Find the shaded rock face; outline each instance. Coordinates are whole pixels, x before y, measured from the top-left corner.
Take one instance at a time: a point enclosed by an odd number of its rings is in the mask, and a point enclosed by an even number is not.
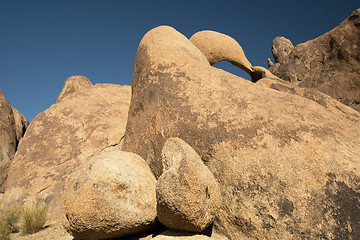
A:
[[[87,164],[78,171],[73,173],[68,182],[65,189],[64,200],[67,218],[69,222],[69,229],[74,237],[81,239],[107,239],[119,237],[144,231],[151,227],[155,221],[156,215],[156,180],[149,167],[143,159],[137,155],[132,153],[120,151],[118,147],[112,147],[105,150],[99,154],[90,158]]]
[[[110,84],[97,84],[95,85],[81,88],[48,109],[36,116],[30,124],[10,168],[4,196],[5,201],[21,200],[30,201],[44,201],[48,204],[50,211],[50,219],[58,221],[64,217],[62,196],[64,184],[70,173],[80,166],[91,156],[112,145],[120,144],[124,134],[130,100],[130,86],[122,86]]]
[[[156,190],[157,200],[157,216],[160,222],[171,229],[183,231],[196,232],[201,232],[211,224],[212,224],[215,218],[215,213],[219,208],[221,200],[220,190],[218,184],[209,170],[204,164],[201,159],[197,154],[189,145],[179,138],[170,138],[165,143],[162,153],[162,162],[165,170],[159,178]]]
[[[312,88],[324,93],[357,110],[360,111],[360,8],[352,13],[349,17],[332,30],[317,38],[298,45],[291,50],[290,54],[285,57],[277,64],[272,65],[269,69],[272,73],[284,80],[294,83],[301,87]]]
[[[149,31],[142,40],[139,46],[136,58],[133,81],[131,102],[128,121],[122,150],[134,152],[146,160],[157,177],[162,174],[161,152],[166,140],[171,137],[179,137],[189,144],[199,155],[219,184],[222,196],[222,204],[216,215],[213,231],[232,239],[353,239],[360,238],[360,210],[358,206],[360,199],[359,185],[360,181],[360,142],[359,135],[360,129],[359,118],[355,116],[349,118],[347,113],[335,113],[313,100],[289,93],[274,90],[262,85],[253,83],[219,69],[213,68],[201,52],[184,36],[170,27],[162,26]]]
[[[19,145],[21,139],[24,135],[27,128],[29,124],[29,123],[25,116],[24,116],[16,109],[12,107],[12,111],[13,111],[15,127],[16,133],[17,145]]]
[[[291,51],[294,47],[292,43],[289,39],[287,39],[284,37],[277,37],[273,40],[272,45],[272,52],[274,59],[276,63],[282,63],[287,57]]]
[[[15,123],[14,116],[12,108],[8,102],[4,95],[0,89],[0,192],[4,192],[4,185],[8,172],[8,170],[16,150],[17,142]]]

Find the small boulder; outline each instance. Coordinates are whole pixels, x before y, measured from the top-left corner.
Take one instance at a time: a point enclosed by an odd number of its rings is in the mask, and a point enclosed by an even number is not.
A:
[[[99,154],[90,158],[88,163],[83,168],[71,175],[65,188],[64,201],[66,214],[69,224],[68,228],[75,238],[86,239],[107,239],[119,237],[143,231],[150,228],[154,222],[156,217],[156,196],[155,192],[156,180],[147,164],[142,158],[135,154],[121,151],[116,147],[112,147],[105,150]]]
[[[288,39],[284,37],[279,37],[279,36],[275,38],[272,43],[272,52],[274,59],[276,63],[280,63],[284,61],[290,53],[291,51],[294,47],[291,41]]]
[[[179,138],[171,138],[166,141],[162,151],[162,160],[164,172],[159,178],[156,190],[157,196],[157,213],[159,221],[169,228],[175,230],[195,232],[201,232],[213,222],[215,218],[215,213],[220,204],[220,190],[217,182],[212,174],[202,161],[195,151],[189,145]]]

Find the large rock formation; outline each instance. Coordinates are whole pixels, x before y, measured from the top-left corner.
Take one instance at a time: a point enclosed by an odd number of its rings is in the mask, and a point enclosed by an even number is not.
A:
[[[4,95],[0,89],[0,192],[4,192],[4,183],[6,179],[9,167],[16,150],[17,142],[15,123],[12,107],[10,105]]]
[[[91,156],[112,145],[120,144],[124,134],[130,100],[130,86],[122,86],[110,84],[97,84],[80,88],[35,117],[29,126],[10,168],[4,196],[5,201],[23,200],[28,201],[45,201],[50,209],[50,218],[57,221],[64,217],[62,196],[64,184],[70,173],[80,166]]]
[[[211,224],[212,224],[215,218],[215,214],[220,206],[221,198],[219,187],[213,175],[201,160],[197,153],[186,143],[178,138],[170,138],[165,143],[162,153],[162,160],[164,171],[160,177],[156,188],[157,204],[157,216],[160,222],[171,229],[193,232],[201,232]]]
[[[360,238],[360,189],[360,175],[358,170],[360,166],[360,119],[351,111],[343,113],[336,113],[317,103],[316,100],[274,90],[260,84],[255,84],[219,69],[211,67],[205,56],[184,36],[170,27],[162,26],[152,30],[145,35],[139,46],[136,58],[133,80],[133,89],[128,121],[122,150],[134,152],[146,160],[158,178],[164,170],[161,161],[161,151],[166,140],[171,137],[179,137],[188,143],[199,155],[219,183],[223,202],[216,216],[213,231],[233,239],[353,239]]]
[[[66,216],[69,222],[69,229],[74,237],[81,239],[109,239],[128,235],[144,231],[151,227],[155,221],[156,215],[156,181],[149,167],[143,159],[136,154],[120,151],[119,147],[111,147],[94,156],[89,159],[87,164],[78,171],[72,174],[65,189],[64,200],[66,212]]]
[[[296,84],[301,87],[312,88],[322,92],[359,111],[360,111],[360,8],[352,13],[349,17],[332,30],[317,38],[298,45],[292,49],[288,55],[282,57],[280,62],[273,65],[268,69],[282,79]]]

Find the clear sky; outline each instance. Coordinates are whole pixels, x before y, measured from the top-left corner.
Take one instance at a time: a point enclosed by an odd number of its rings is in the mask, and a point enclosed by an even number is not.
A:
[[[280,0],[253,1],[229,0],[179,0],[175,1],[169,0],[157,1],[90,0],[0,0],[0,88],[10,103],[30,120],[55,103],[66,79],[73,75],[84,75],[94,83],[113,83],[123,85],[131,85],[134,62],[138,45],[144,34],[151,29],[160,25],[170,25],[189,38],[197,31],[206,30],[214,30],[231,36],[239,42],[252,65],[267,67],[267,58],[271,58],[271,42],[277,36],[284,36],[290,39],[295,45],[317,37],[332,29],[345,19],[350,13],[360,7],[360,0],[304,0],[300,1]],[[250,79],[239,69],[235,69],[227,63],[216,66]]]

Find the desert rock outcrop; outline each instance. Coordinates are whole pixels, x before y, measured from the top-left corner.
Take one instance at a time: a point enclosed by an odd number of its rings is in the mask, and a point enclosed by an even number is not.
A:
[[[4,197],[5,201],[23,200],[28,201],[45,201],[49,207],[51,220],[59,221],[65,218],[64,213],[62,195],[65,182],[70,174],[78,167],[82,165],[91,156],[110,146],[120,144],[125,131],[128,110],[130,101],[131,87],[111,84],[96,84],[79,89],[35,117],[30,124],[9,170]]]
[[[143,159],[136,154],[120,151],[118,147],[111,147],[94,156],[89,159],[87,164],[78,171],[72,174],[65,189],[64,200],[67,218],[69,222],[69,229],[72,233],[74,237],[81,239],[107,239],[120,237],[140,232],[148,229],[155,222],[156,214],[156,180],[149,167]]]
[[[165,143],[162,153],[162,162],[164,167],[164,171],[158,180],[156,191],[157,199],[157,215],[160,222],[171,229],[193,232],[200,232],[212,224],[215,218],[215,214],[220,206],[221,198],[219,187],[212,174],[202,161],[195,151],[186,143],[178,138],[170,138]]]
[[[17,139],[16,133],[15,122],[12,108],[4,95],[0,89],[0,192],[4,192],[4,185],[8,172],[9,167],[16,151]]]
[[[352,13],[349,17],[332,30],[317,38],[295,46],[288,55],[283,57],[279,64],[275,64],[269,68],[271,72],[282,79],[289,81],[301,87],[312,88],[324,93],[357,110],[360,111],[360,8]]]
[[[189,144],[199,155],[219,184],[222,196],[222,204],[217,212],[213,228],[217,232],[231,239],[315,239],[320,238],[339,239],[360,238],[360,210],[359,206],[360,194],[358,186],[360,182],[360,141],[359,137],[360,127],[358,117],[348,118],[342,114],[336,114],[314,101],[297,95],[278,91],[253,83],[211,66],[202,53],[184,36],[171,27],[161,26],[148,32],[141,41],[137,53],[133,78],[132,95],[128,121],[122,150],[136,153],[146,160],[158,178],[164,170],[161,161],[161,152],[166,140],[171,137],[179,137]]]

